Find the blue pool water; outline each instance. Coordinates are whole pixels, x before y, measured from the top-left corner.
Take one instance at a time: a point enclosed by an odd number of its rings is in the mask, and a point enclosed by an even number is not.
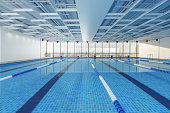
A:
[[[170,74],[162,72],[144,68],[138,66],[130,65],[125,63],[106,58],[99,58],[95,59],[91,58],[81,58],[76,60],[76,62],[74,58],[69,58],[59,62],[52,65],[45,66],[29,72],[19,75],[15,77],[5,79],[0,81],[0,112],[4,113],[21,112],[22,110],[33,109],[29,112],[38,113],[67,113],[65,112],[72,113],[118,113],[108,93],[99,78],[97,74],[92,67],[91,63],[93,63],[95,67],[110,88],[113,93],[126,113],[166,113],[170,112],[169,99],[170,101]],[[59,61],[59,58],[55,58],[53,59],[46,59],[5,65],[0,65],[0,78],[8,77],[8,76],[28,70],[54,62]],[[122,60],[136,64],[149,67],[153,67],[161,70],[170,71],[170,65],[166,64],[154,63],[142,61],[134,58],[132,59],[121,58],[120,60]],[[129,76],[134,81],[130,81]],[[164,62],[170,62],[169,60]],[[143,84],[146,87],[142,87]],[[109,65],[103,64],[105,63]],[[127,78],[124,76],[128,76]]]

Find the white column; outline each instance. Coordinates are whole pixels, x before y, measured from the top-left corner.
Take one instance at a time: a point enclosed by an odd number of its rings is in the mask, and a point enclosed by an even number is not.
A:
[[[84,42],[81,42],[81,58],[82,56],[82,43]]]
[[[95,56],[96,54],[96,41],[95,43]]]
[[[43,40],[40,38],[40,59],[41,59],[41,41]],[[0,61],[2,60],[0,59]],[[0,45],[1,45],[1,42]],[[0,39],[0,40],[2,40]],[[1,50],[0,51],[1,52]],[[1,55],[1,54],[0,54]],[[1,57],[1,56],[0,56]]]
[[[54,41],[53,43],[53,59],[54,57]]]
[[[88,45],[88,58],[89,56],[89,42],[87,43]]]
[[[131,57],[131,42],[129,42],[129,57]]]
[[[75,56],[75,41],[74,43],[74,58]]]
[[[109,43],[109,58],[110,56],[110,41]]]
[[[60,58],[61,56],[61,41],[60,43]]]
[[[136,57],[138,57],[138,43],[136,41]]]
[[[103,56],[103,41],[102,43],[102,58]]]
[[[47,41],[46,44],[46,53],[45,57],[47,57]]]
[[[67,43],[67,58],[68,56],[68,41]]]
[[[160,38],[157,40],[159,41],[158,52],[158,59],[160,59]]]
[[[116,58],[117,56],[117,41],[116,43]]]
[[[122,42],[122,57],[124,57],[124,42]]]

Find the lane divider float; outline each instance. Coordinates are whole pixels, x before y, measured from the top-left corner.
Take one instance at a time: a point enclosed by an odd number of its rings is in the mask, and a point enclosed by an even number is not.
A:
[[[42,68],[48,66],[58,63],[64,61],[64,59],[51,63],[47,64],[34,68],[21,72],[11,75],[1,78],[0,77],[0,81],[2,81],[16,76],[29,72]]]
[[[110,97],[115,107],[118,112],[119,113],[125,113],[125,112],[118,101],[115,95],[114,95],[112,91],[108,85],[105,81],[104,79],[97,70],[94,65],[91,61],[92,60],[90,60],[92,67],[98,76],[106,90]]]
[[[147,62],[153,63],[164,64],[170,65],[170,62],[165,62],[157,61],[149,60],[139,59],[135,59],[135,60]]]
[[[126,63],[127,64],[139,67],[151,70],[156,71],[162,72],[170,74],[170,71],[163,70],[155,68],[152,68],[138,64],[136,64],[129,62],[115,59],[111,59],[113,60]]]

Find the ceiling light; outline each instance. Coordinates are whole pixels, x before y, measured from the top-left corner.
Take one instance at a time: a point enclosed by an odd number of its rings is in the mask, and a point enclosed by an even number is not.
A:
[[[34,19],[30,21],[34,22],[45,22],[47,20],[41,19]]]
[[[67,22],[79,22],[79,20],[77,19],[65,19],[62,21]]]
[[[19,24],[11,24],[11,26],[23,26],[25,25]]]
[[[33,31],[35,29],[24,29],[24,31]]]
[[[35,28],[40,26],[28,26],[28,28]]]
[[[39,26],[30,26],[27,28],[38,29],[44,29]]]
[[[22,9],[24,8],[19,8],[17,9],[13,9],[13,11],[23,12],[26,11],[35,11],[32,9],[28,8]]]
[[[9,19],[26,19],[23,17],[9,17]]]
[[[41,33],[39,32],[29,32],[32,33]]]
[[[44,17],[44,19],[60,19],[60,17]]]
[[[12,27],[7,28],[10,29],[18,29],[20,28]]]
[[[13,20],[7,19],[0,19],[0,22],[13,22]]]
[[[38,26],[53,26],[50,24],[41,24]]]
[[[67,26],[80,26],[80,24],[67,24]]]
[[[1,13],[2,16],[9,16],[16,15],[20,15],[17,13]]]
[[[19,28],[11,26],[3,26],[3,28],[12,29],[19,29]]]
[[[77,11],[77,9],[75,8],[61,8],[59,9],[55,10],[57,11]]]
[[[9,26],[1,26],[4,28],[11,27]]]
[[[49,15],[47,16],[51,15],[49,16],[54,15],[59,15],[56,13],[40,13],[40,15],[46,15],[44,16]]]
[[[33,33],[22,33],[24,34],[31,35]]]
[[[54,28],[61,29],[68,29],[67,26],[57,26]]]

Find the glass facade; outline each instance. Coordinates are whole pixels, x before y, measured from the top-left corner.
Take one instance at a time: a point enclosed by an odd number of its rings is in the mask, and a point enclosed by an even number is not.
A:
[[[95,57],[93,56],[100,57],[112,57],[110,56],[117,57],[138,57],[138,44],[134,42],[118,42],[120,43],[112,42],[97,42],[99,43],[93,42],[67,42],[69,43],[65,42],[46,42],[48,43],[41,45],[46,47],[46,55],[49,55],[46,57],[61,57],[59,56],[66,57],[78,57],[76,56],[83,57]]]

